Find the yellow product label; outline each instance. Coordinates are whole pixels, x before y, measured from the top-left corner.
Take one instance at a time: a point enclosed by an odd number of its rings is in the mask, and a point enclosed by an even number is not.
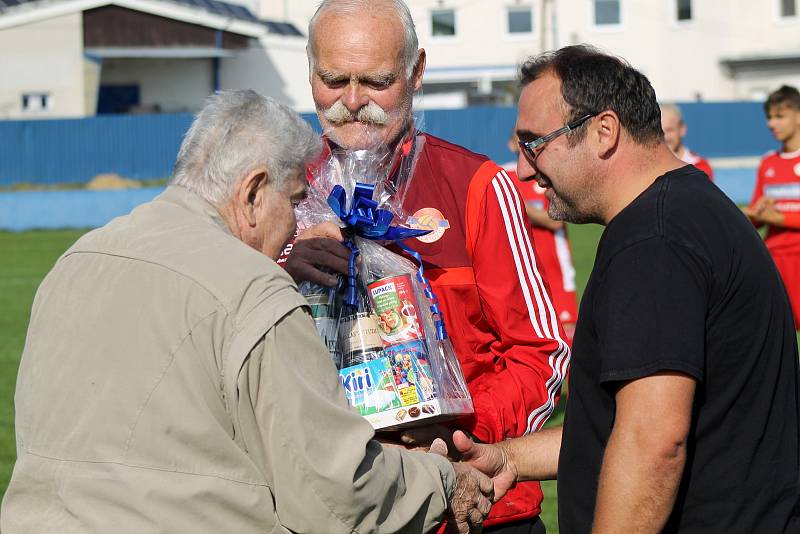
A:
[[[399,389],[401,400],[403,406],[407,406],[419,403],[420,401],[417,391],[416,387],[410,387],[406,388]]]

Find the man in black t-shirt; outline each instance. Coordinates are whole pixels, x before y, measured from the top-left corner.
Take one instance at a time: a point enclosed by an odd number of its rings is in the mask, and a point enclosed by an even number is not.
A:
[[[520,179],[534,179],[547,190],[552,218],[579,223],[595,222],[606,226],[581,306],[574,340],[570,392],[563,429],[551,429],[497,445],[476,445],[459,432],[453,442],[469,462],[504,481],[559,477],[559,520],[561,533],[681,532],[686,533],[795,533],[800,531],[800,391],[798,387],[798,355],[790,306],[781,279],[762,241],[736,206],[695,168],[677,159],[664,144],[655,94],[647,79],[624,62],[585,46],[572,46],[534,58],[523,64],[517,129],[523,154],[517,163]],[[506,486],[496,483],[497,494]]]

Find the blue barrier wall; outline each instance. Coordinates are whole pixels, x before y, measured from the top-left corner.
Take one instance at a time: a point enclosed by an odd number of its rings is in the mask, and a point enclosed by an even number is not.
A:
[[[113,172],[129,178],[146,179],[161,179],[169,176],[183,135],[193,118],[188,114],[168,115],[104,116],[84,119],[29,121],[0,121],[0,185],[19,183],[50,184],[64,182],[86,182],[98,174]],[[761,154],[774,147],[775,143],[766,127],[760,103],[693,103],[681,105],[689,128],[687,143],[694,150],[708,157],[752,156]],[[424,128],[429,132],[488,156],[501,163],[512,159],[506,144],[515,121],[515,107],[474,107],[461,110],[428,110],[424,112]],[[305,118],[319,131],[319,124],[314,114],[304,114]]]
[[[161,115],[135,115],[101,116],[83,119],[28,121],[0,121],[0,186],[20,182],[38,184],[50,184],[66,182],[86,182],[98,174],[114,172],[128,178],[147,179],[167,178],[170,174],[183,134],[191,123],[191,114],[165,114]]]
[[[97,227],[102,226],[114,218],[126,214],[139,204],[150,200],[163,190],[160,188],[103,191],[87,190],[0,193],[0,230],[19,231],[33,229],[76,228]],[[753,188],[755,175],[755,169],[720,169],[715,173],[716,183],[729,197],[739,204],[748,202]]]
[[[0,230],[8,230],[17,231],[33,229],[76,228],[97,227],[102,226],[115,217],[129,213],[135,207],[154,198],[161,192],[163,188],[132,189],[100,191],[88,190],[56,191],[40,191],[0,193]]]

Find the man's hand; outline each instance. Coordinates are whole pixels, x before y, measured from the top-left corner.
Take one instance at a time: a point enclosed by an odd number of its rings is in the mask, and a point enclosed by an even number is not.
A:
[[[467,534],[474,532],[480,532],[483,521],[488,515],[493,501],[493,483],[488,477],[464,463],[452,463],[456,476],[456,482],[450,505],[449,531]]]
[[[783,226],[785,222],[785,216],[775,207],[776,203],[775,199],[768,197],[761,197],[751,206],[743,208],[744,213],[757,225],[767,224],[774,226]]]
[[[302,232],[296,239],[291,252],[286,261],[285,269],[298,284],[307,281],[330,287],[334,286],[337,282],[337,277],[326,270],[340,273],[347,275],[350,250],[341,243],[344,239],[340,228],[332,223],[326,222],[311,227]]]
[[[452,430],[442,425],[434,424],[423,426],[405,430],[400,435],[400,442],[408,448],[414,450],[427,450],[437,438],[443,440],[446,446],[446,454],[451,459],[456,460],[460,459],[457,449],[454,446],[452,439]]]
[[[495,500],[502,498],[508,490],[515,482],[517,478],[517,469],[504,448],[497,444],[477,444],[461,431],[456,431],[452,437],[452,441],[462,460],[492,478]]]
[[[776,202],[775,199],[768,197],[761,197],[753,206],[744,209],[746,215],[759,224],[767,224],[775,226],[782,226],[785,221],[784,215],[775,207]]]

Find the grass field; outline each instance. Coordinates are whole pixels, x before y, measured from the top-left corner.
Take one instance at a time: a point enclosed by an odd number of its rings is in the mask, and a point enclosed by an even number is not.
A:
[[[23,348],[29,315],[36,288],[56,260],[83,232],[78,230],[38,231],[18,233],[0,232],[0,495],[4,494],[11,474],[15,457],[15,444],[13,418],[13,396],[18,364]],[[596,225],[570,227],[570,236],[577,275],[577,287],[580,294],[585,286],[594,258],[596,245],[603,228]],[[546,495],[542,516],[549,534],[557,533],[556,481],[548,481],[542,484]],[[562,401],[548,424],[560,424],[563,418],[563,405]]]

